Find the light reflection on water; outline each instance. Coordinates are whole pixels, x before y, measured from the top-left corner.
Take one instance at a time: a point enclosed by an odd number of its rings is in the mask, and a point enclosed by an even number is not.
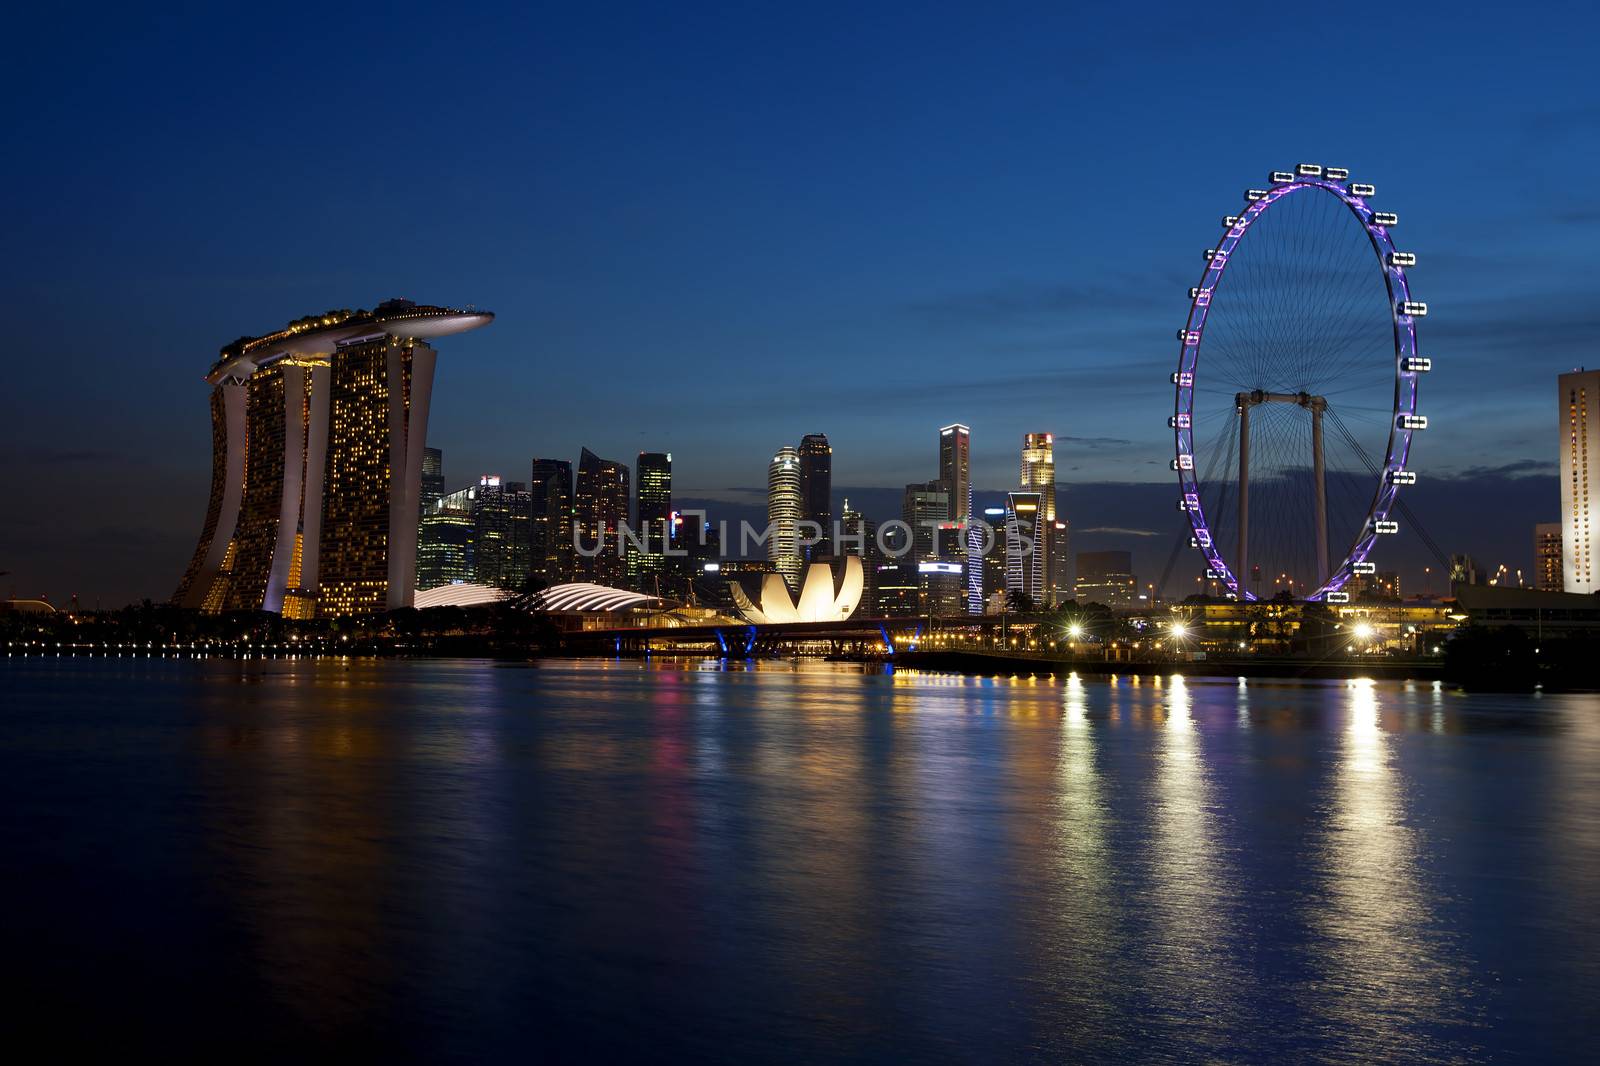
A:
[[[1592,697],[1466,696],[1430,685],[1141,678],[970,678],[801,664],[720,669],[697,663],[429,663],[20,661],[0,671],[4,854],[23,876],[3,879],[8,957],[36,976],[31,1013],[70,1015],[87,998],[106,1004],[106,1025],[177,1048],[244,1031],[282,1042],[335,1039],[402,1057],[490,1054],[811,1059],[1471,1061],[1517,1053],[1555,1058],[1592,1036],[1600,986],[1600,709]]]

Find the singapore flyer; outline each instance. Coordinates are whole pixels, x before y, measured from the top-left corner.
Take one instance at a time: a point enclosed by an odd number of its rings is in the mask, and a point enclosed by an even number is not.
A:
[[[1273,171],[1264,187],[1248,189],[1240,209],[1221,218],[1222,238],[1204,253],[1205,265],[1179,338],[1172,418],[1180,509],[1186,514],[1212,592],[1242,601],[1288,596],[1301,601],[1346,603],[1350,578],[1375,571],[1371,556],[1381,539],[1400,531],[1391,515],[1400,489],[1417,481],[1409,465],[1414,435],[1428,426],[1418,409],[1418,380],[1432,365],[1418,350],[1417,328],[1428,307],[1413,297],[1408,271],[1418,263],[1415,252],[1396,249],[1397,213],[1374,209],[1375,186],[1352,180],[1348,170],[1302,162],[1293,171]]]

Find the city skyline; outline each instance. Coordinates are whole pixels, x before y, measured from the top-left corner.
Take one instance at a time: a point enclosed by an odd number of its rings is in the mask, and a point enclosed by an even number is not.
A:
[[[144,28],[117,16],[74,33],[82,67],[72,75],[27,55],[5,75],[42,89],[14,136],[55,160],[49,174],[18,174],[22,195],[42,208],[19,222],[4,288],[16,311],[3,449],[7,497],[31,501],[0,529],[1,591],[114,604],[169,595],[193,543],[193,499],[206,491],[206,417],[192,401],[195,362],[245,327],[380,293],[483,303],[502,314],[496,329],[452,345],[459,375],[440,381],[428,436],[462,470],[516,473],[531,455],[572,455],[582,442],[619,458],[655,448],[677,457],[676,498],[753,512],[763,494],[761,452],[823,427],[837,453],[833,496],[887,517],[903,484],[927,478],[927,426],[971,425],[973,491],[997,496],[1011,488],[1018,433],[1054,432],[1062,503],[1085,550],[1131,548],[1140,574],[1160,574],[1170,540],[1166,373],[1199,253],[1239,191],[1288,159],[1324,160],[1370,177],[1401,210],[1435,312],[1428,338],[1448,360],[1428,383],[1435,423],[1417,456],[1423,480],[1407,498],[1448,550],[1529,566],[1529,524],[1559,517],[1557,458],[1548,439],[1548,379],[1595,360],[1583,281],[1599,213],[1570,175],[1594,162],[1600,96],[1582,71],[1580,33],[1552,35],[1530,22],[1483,28],[1416,8],[1394,13],[1385,38],[1429,40],[1422,56],[1382,44],[1353,51],[1307,36],[1294,51],[1265,50],[1207,88],[1218,113],[1252,115],[1231,137],[1194,139],[1179,69],[1233,32],[1201,14],[1179,15],[1170,36],[1130,49],[1131,14],[1034,12],[969,43],[951,12],[857,24],[844,46],[819,23],[786,28],[787,48],[773,52],[767,16],[648,18],[652,47],[629,42],[590,61],[610,33],[575,12],[505,38],[533,51],[513,58],[472,30],[490,62],[443,59],[460,92],[449,105],[368,71],[331,90],[250,94],[223,74],[197,23]],[[304,136],[327,116],[390,113],[464,130],[426,178],[376,180],[355,144],[328,134],[317,174],[265,174],[247,164],[263,141]],[[287,233],[338,226],[367,212],[406,220],[407,257],[348,246],[335,266],[308,272]],[[1346,87],[1401,67],[1413,113],[1433,116],[1402,131],[1384,130]],[[312,61],[316,43],[267,26],[232,56]],[[1468,76],[1510,48],[1543,57],[1507,92]],[[173,121],[152,130],[108,87],[135,78]],[[1307,89],[1316,108],[1258,91],[1310,68],[1340,73]],[[1414,538],[1401,536],[1382,565],[1419,573],[1427,558]],[[1085,234],[1083,214],[1113,202],[1133,205],[1110,232]],[[1126,88],[1113,104],[1082,105],[1090,88],[1114,78]],[[377,45],[398,42],[405,18],[361,27]],[[768,368],[777,367],[792,399],[772,418]],[[691,86],[696,54],[714,59],[715,85]],[[103,183],[102,151],[125,158],[114,187]],[[221,169],[240,175],[224,194],[197,176]],[[194,99],[195,77],[222,84],[216,101]],[[48,30],[55,15],[27,12],[22,29]],[[113,124],[90,152],[77,131]],[[1284,28],[1306,30],[1307,13],[1287,12]],[[1169,170],[1178,143],[1187,144],[1182,176]]]

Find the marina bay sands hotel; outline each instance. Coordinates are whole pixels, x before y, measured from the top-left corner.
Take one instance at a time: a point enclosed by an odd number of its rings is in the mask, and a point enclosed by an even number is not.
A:
[[[213,459],[210,499],[200,540],[172,602],[205,611],[262,610],[297,618],[359,614],[410,606],[414,593],[421,471],[436,355],[428,340],[484,326],[494,315],[390,300],[369,311],[337,311],[296,321],[266,336],[241,339],[225,347],[210,371]]]

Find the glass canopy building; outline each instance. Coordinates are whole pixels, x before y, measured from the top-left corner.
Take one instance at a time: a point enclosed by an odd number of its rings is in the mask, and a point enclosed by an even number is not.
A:
[[[172,601],[208,611],[262,610],[300,618],[348,615],[410,606],[414,590],[425,437],[437,353],[427,341],[486,325],[494,315],[391,300],[369,311],[342,310],[300,319],[273,333],[228,344],[206,377],[211,386],[213,469],[210,498],[199,542]]]

